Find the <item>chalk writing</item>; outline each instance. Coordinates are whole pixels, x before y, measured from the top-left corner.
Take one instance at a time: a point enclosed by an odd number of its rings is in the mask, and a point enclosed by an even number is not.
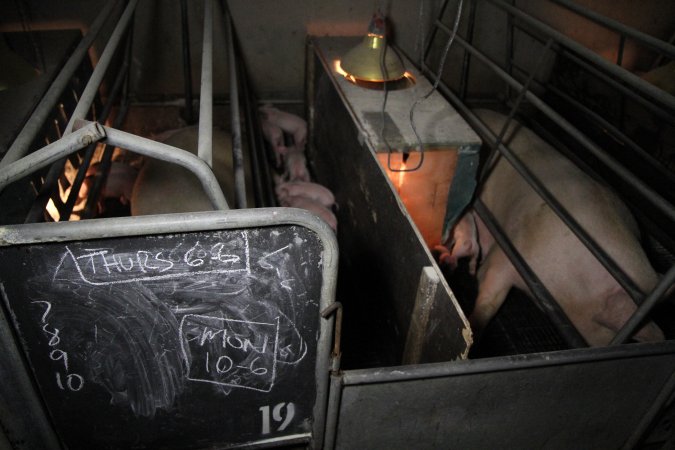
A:
[[[83,387],[85,383],[83,377],[76,373],[70,373],[68,352],[56,347],[61,343],[60,332],[58,328],[51,326],[47,320],[52,308],[51,302],[45,301],[34,301],[31,303],[40,303],[45,305],[45,310],[41,318],[42,330],[49,339],[48,346],[53,349],[49,351],[49,358],[53,361],[59,361],[63,367],[66,382],[64,385],[62,372],[58,370],[55,372],[56,384],[62,390],[69,390],[75,392],[80,391]]]
[[[277,361],[276,357],[279,338],[279,317],[275,318],[273,323],[257,322],[199,315],[187,315],[182,318],[180,326],[181,345],[188,372],[187,378],[193,381],[210,383],[265,392],[269,392],[274,387]]]
[[[272,419],[276,422],[281,422],[281,424],[276,431],[283,431],[288,427],[295,415],[295,406],[293,402],[285,403],[284,402],[276,404],[272,410]],[[261,434],[265,435],[271,433],[270,418],[270,407],[266,405],[259,408],[262,418]],[[282,417],[282,412],[285,408],[285,415]]]
[[[55,279],[67,260],[71,260],[81,280],[91,285],[108,285],[144,281],[174,279],[204,274],[250,273],[249,248],[248,233],[243,231],[240,239],[234,239],[228,242],[214,241],[198,241],[193,244],[185,244],[181,241],[170,251],[151,251],[143,249],[119,253],[110,248],[87,248],[74,250],[68,246],[54,272]]]

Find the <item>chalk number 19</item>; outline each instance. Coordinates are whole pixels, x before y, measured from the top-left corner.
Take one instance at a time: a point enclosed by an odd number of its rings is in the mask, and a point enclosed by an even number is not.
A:
[[[295,413],[295,406],[292,402],[286,403],[282,402],[275,405],[272,409],[271,418],[276,422],[281,424],[277,430],[278,431],[283,431],[291,422]],[[260,410],[262,415],[262,434],[268,434],[271,432],[270,425],[270,406],[263,406],[258,409]]]

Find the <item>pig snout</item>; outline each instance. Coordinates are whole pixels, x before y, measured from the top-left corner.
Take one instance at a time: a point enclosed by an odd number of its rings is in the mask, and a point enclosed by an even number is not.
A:
[[[439,258],[439,262],[450,266],[453,271],[457,267],[459,259],[469,257],[469,273],[475,276],[477,264],[480,254],[481,249],[478,241],[476,221],[471,211],[462,216],[453,228],[451,243],[449,246],[437,246],[433,249],[440,253]]]
[[[305,197],[318,202],[325,207],[330,209],[335,204],[335,200],[334,196],[330,190],[320,184],[309,182],[296,181],[282,183],[276,186],[275,190],[280,203],[283,205],[289,197],[297,197],[295,196]]]
[[[320,218],[330,226],[335,232],[337,229],[337,219],[333,213],[319,202],[310,198],[299,196],[289,196],[283,201],[282,206],[304,209],[311,212]]]
[[[305,120],[295,115],[278,109],[270,105],[265,105],[258,108],[263,118],[263,120],[277,126],[293,137],[294,144],[300,151],[304,151],[307,139],[307,124]]]
[[[503,157],[496,160],[489,175],[478,191],[478,195],[514,246],[554,298],[585,340],[592,346],[607,345],[636,309],[635,303],[617,282],[529,185],[517,173]],[[515,122],[503,140],[599,245],[645,293],[656,285],[658,278],[639,243],[637,227],[628,209],[612,191],[587,175],[530,130]],[[512,286],[529,293],[528,288],[501,248],[496,244],[480,217],[475,217],[476,238],[465,215],[452,232],[454,244],[445,254],[445,261],[456,264],[457,259],[466,256],[473,258],[479,248],[483,259],[477,269],[478,293],[473,312],[468,316],[474,332],[477,336],[497,312]],[[665,339],[662,331],[652,322],[648,322],[633,336],[638,341],[653,341]],[[475,113],[497,134],[501,129],[507,117],[492,111],[482,110]]]

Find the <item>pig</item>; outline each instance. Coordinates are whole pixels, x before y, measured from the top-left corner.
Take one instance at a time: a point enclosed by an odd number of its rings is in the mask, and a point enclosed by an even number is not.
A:
[[[320,184],[309,182],[296,181],[282,183],[276,186],[275,191],[282,206],[286,206],[287,200],[290,197],[297,197],[295,196],[305,197],[318,202],[323,206],[330,209],[335,203],[335,199],[333,193],[328,189]]]
[[[334,214],[327,208],[320,203],[320,202],[310,198],[302,196],[288,196],[283,206],[304,209],[311,212],[323,220],[335,231],[337,231],[337,220]]]
[[[130,165],[120,162],[113,161],[105,183],[100,194],[101,198],[114,198],[119,200],[123,204],[128,204],[131,198],[134,184],[139,171]],[[79,198],[86,198],[94,182],[100,163],[94,163],[88,168],[85,179],[80,189],[79,194]]]
[[[305,153],[301,151],[294,145],[288,147],[288,151],[285,158],[284,165],[284,179],[293,182],[297,181],[300,182],[309,182],[311,179],[306,163]]]
[[[134,184],[131,197],[131,215],[142,215],[179,212],[188,212],[213,210],[213,207],[201,184],[195,175],[183,167],[165,161],[148,158],[139,173]],[[213,171],[221,187],[229,205],[234,205],[234,187],[231,142],[231,137],[228,132],[220,128],[213,128]],[[198,126],[193,126],[180,129],[175,132],[167,133],[166,144],[197,154]]]
[[[578,331],[591,346],[607,345],[636,309],[634,302],[618,283],[503,157],[499,157],[478,193],[480,199],[490,211],[521,255],[547,288]],[[536,134],[514,121],[503,140],[591,236],[633,280],[643,292],[648,292],[656,285],[658,278],[640,244],[637,224],[628,209],[609,188],[593,179],[556,151]],[[441,248],[440,261],[454,265],[460,257],[468,257],[475,274],[477,266],[478,294],[474,309],[468,318],[477,338],[500,307],[513,286],[529,293],[523,280],[475,212],[470,209],[454,227],[450,249]],[[632,337],[639,341],[656,341],[665,339],[663,333],[654,322],[648,322]],[[476,114],[498,135],[507,118],[493,111],[479,110]]]
[[[261,121],[261,126],[264,138],[270,145],[276,158],[276,167],[281,167],[282,163],[282,157],[287,154],[288,149],[285,145],[283,133],[282,129],[263,117]]]
[[[259,110],[263,120],[282,128],[283,132],[287,133],[293,137],[293,142],[299,152],[303,152],[307,141],[307,124],[305,120],[293,114],[278,109],[268,104],[260,107]]]

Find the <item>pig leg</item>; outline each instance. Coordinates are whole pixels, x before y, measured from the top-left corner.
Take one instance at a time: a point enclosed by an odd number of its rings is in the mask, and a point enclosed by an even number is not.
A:
[[[481,333],[502,305],[509,291],[514,285],[514,281],[518,275],[509,260],[500,248],[495,246],[490,251],[486,257],[484,262],[478,272],[478,280],[479,284],[478,293],[474,309],[468,319],[477,342]]]
[[[623,290],[621,290],[607,296],[604,307],[601,311],[592,318],[595,322],[611,330],[615,335],[622,328],[637,308],[632,300]],[[652,322],[648,322],[633,335],[633,339],[642,342],[648,342],[661,341],[665,339],[663,332]]]

